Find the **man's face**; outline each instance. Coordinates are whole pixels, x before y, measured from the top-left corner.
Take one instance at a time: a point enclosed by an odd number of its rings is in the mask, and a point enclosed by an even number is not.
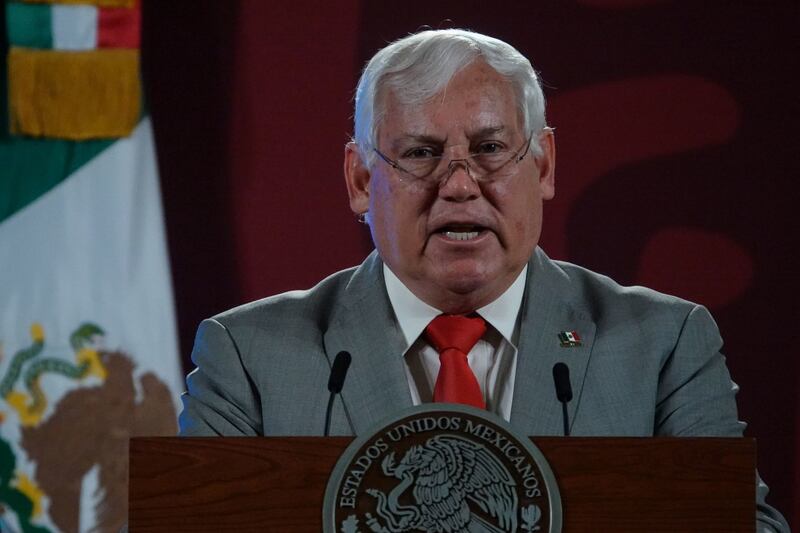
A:
[[[369,169],[364,166],[351,144],[346,151],[345,171],[352,210],[358,214],[368,210],[372,237],[384,262],[412,292],[425,302],[445,312],[460,313],[472,311],[493,301],[509,287],[529,259],[539,239],[542,219],[542,201],[554,196],[554,148],[552,134],[548,132],[539,137],[545,154],[536,158],[529,152],[509,176],[499,180],[481,183],[472,178],[463,164],[455,164],[453,173],[438,186],[426,186],[414,181],[379,158]],[[442,93],[425,103],[404,106],[390,93],[385,96],[386,111],[378,136],[378,149],[392,159],[401,161],[413,151],[424,154],[429,149],[442,156],[445,164],[451,159],[462,159],[479,150],[506,150],[514,152],[524,145],[531,132],[524,131],[511,84],[485,63],[478,60],[456,75]]]

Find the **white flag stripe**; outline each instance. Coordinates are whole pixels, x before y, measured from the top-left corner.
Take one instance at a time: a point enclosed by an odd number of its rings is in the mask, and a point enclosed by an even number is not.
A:
[[[131,380],[136,404],[148,398],[152,409],[154,376],[169,389],[165,400],[159,400],[159,416],[148,410],[148,418],[138,424],[139,432],[166,427],[158,419],[174,422],[183,382],[178,350],[171,282],[154,148],[150,120],[142,120],[130,137],[118,140],[53,189],[0,224],[0,377],[8,376],[16,353],[31,346],[31,324],[40,324],[44,333],[44,351],[25,364],[23,372],[41,360],[62,361],[64,366],[77,365],[77,352],[70,344],[70,335],[83,323],[95,324],[104,331],[99,349],[120,352],[133,368],[130,376],[115,374]],[[49,455],[41,446],[30,447],[36,436],[50,420],[69,420],[63,416],[98,417],[124,432],[132,429],[131,421],[105,419],[96,404],[87,403],[85,413],[61,410],[61,402],[69,393],[102,391],[106,378],[92,373],[77,379],[56,373],[43,373],[37,383],[46,397],[44,411],[32,409],[32,389],[21,372],[14,380],[12,394],[0,399],[0,410],[3,414],[2,439],[11,445],[15,458],[17,474],[37,481],[38,459]],[[120,487],[98,475],[84,475],[81,481],[80,522],[63,529],[83,531],[101,517],[95,507],[109,493],[119,494]],[[59,531],[51,510],[59,506],[63,525],[65,500],[50,501],[52,482],[41,486],[43,513],[35,523]],[[93,435],[86,435],[86,450],[109,468],[109,454],[94,448]],[[80,446],[74,435],[64,435],[66,444],[52,441],[55,448]],[[26,424],[33,441],[23,445],[21,429]],[[133,400],[121,390],[118,405]],[[114,519],[123,524],[125,508],[121,508]],[[18,398],[25,397],[25,408],[20,410]],[[140,381],[147,372],[151,377]]]
[[[29,326],[36,321],[43,325],[48,347],[70,354],[69,335],[82,321],[95,322],[106,331],[105,344],[108,349],[123,349],[137,360],[137,373],[156,372],[174,392],[176,407],[183,384],[178,353],[173,301],[150,120],[145,118],[130,136],[115,143],[54,189],[0,224],[0,284],[3,288],[3,304],[0,308],[0,330],[6,353],[0,368],[5,367],[13,355],[11,347],[21,348],[30,345]],[[55,403],[59,395],[50,390],[48,395]]]
[[[51,9],[51,27],[53,42],[53,48],[59,50],[91,50],[97,48],[98,10],[96,6],[88,5],[68,5],[52,4]]]

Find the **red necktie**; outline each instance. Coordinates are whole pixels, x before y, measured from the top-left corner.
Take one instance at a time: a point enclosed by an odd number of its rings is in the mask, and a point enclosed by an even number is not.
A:
[[[470,318],[460,315],[438,315],[426,328],[426,337],[440,354],[440,368],[434,389],[433,401],[465,404],[484,409],[485,403],[477,379],[468,364],[467,355],[486,330],[485,320],[477,316]]]

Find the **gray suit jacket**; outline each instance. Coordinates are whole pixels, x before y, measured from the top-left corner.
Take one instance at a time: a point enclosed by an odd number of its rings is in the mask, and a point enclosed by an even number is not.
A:
[[[735,398],[737,387],[731,380],[720,350],[722,342],[714,321],[704,307],[640,287],[621,287],[610,279],[571,264],[551,260],[538,248],[531,260],[521,312],[516,379],[510,423],[524,435],[562,435],[561,409],[554,392],[551,367],[560,360],[568,364],[575,398],[568,404],[573,436],[741,436],[745,425],[738,420]],[[386,294],[380,258],[373,252],[361,266],[334,274],[310,290],[290,292],[250,303],[203,321],[197,333],[192,359],[198,368],[187,378],[188,392],[184,394],[180,425],[182,435],[319,435],[323,432],[330,366],[338,351],[349,351],[353,358],[341,396],[332,413],[331,435],[360,435],[393,413],[412,404],[401,356],[407,347]],[[782,517],[764,504],[765,486],[759,482],[760,525],[768,524],[782,531]],[[583,341],[580,347],[562,348],[557,334],[562,331],[577,331]]]

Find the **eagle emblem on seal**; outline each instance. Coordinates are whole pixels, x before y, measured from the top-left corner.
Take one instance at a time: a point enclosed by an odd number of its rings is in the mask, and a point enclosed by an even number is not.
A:
[[[505,466],[485,446],[455,435],[437,435],[418,445],[411,446],[397,464],[393,451],[381,463],[383,473],[398,480],[397,484],[387,493],[369,487],[365,492],[377,500],[375,510],[377,517],[368,514],[367,523],[373,531],[392,533],[415,531],[433,532],[500,533],[517,531],[518,500],[515,481]]]

